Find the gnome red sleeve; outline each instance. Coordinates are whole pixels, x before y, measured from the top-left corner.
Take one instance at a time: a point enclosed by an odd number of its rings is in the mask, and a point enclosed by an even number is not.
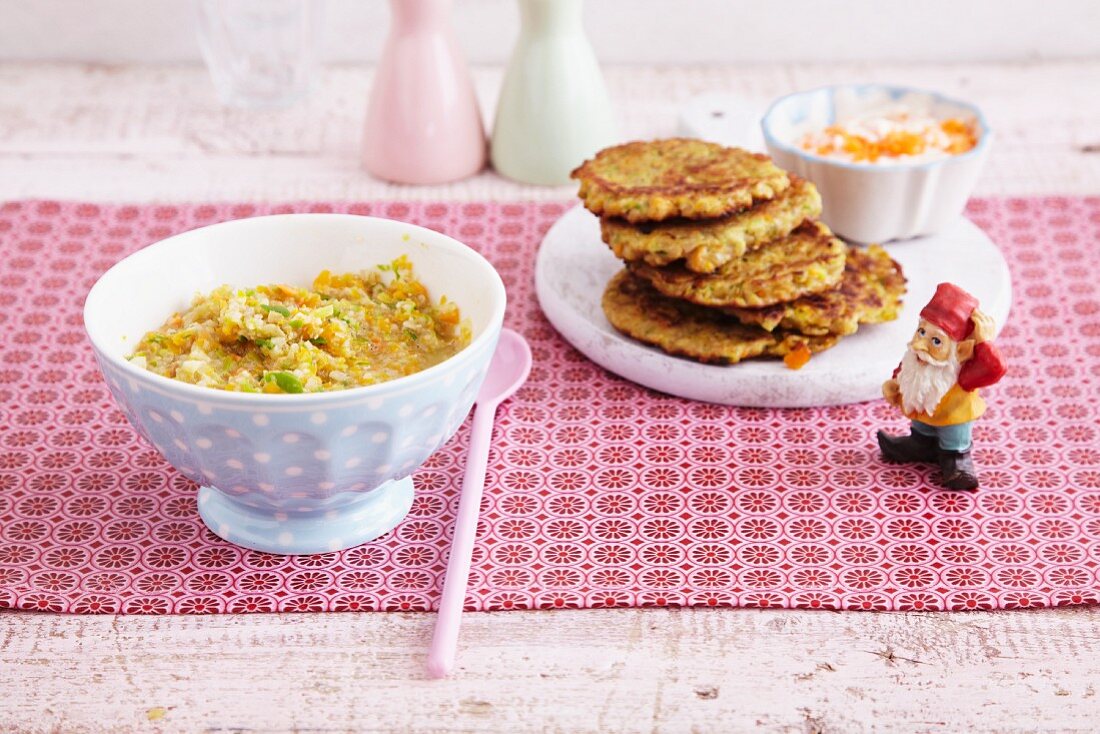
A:
[[[973,356],[962,365],[958,378],[958,384],[961,389],[969,391],[991,386],[999,381],[1005,374],[1007,370],[1000,353],[996,346],[990,342],[981,342],[975,346]]]

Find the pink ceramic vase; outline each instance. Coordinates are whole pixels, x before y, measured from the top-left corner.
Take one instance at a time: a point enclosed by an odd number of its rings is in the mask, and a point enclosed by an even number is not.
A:
[[[486,136],[470,75],[450,25],[450,0],[390,0],[392,20],[391,27],[376,74],[366,116],[362,160],[363,166],[375,176],[400,183],[421,184],[440,183],[470,176],[484,167],[486,160]]]

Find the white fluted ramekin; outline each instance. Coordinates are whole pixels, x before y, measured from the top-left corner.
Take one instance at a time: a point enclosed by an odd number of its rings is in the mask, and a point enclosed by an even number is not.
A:
[[[992,132],[978,107],[934,93],[905,87],[866,84],[827,87],[788,95],[771,104],[761,123],[768,151],[778,165],[811,181],[821,193],[823,204],[822,218],[840,237],[862,243],[881,242],[937,233],[958,219],[973,189],[992,142]],[[831,125],[838,119],[895,102],[939,118],[966,117],[976,119],[979,132],[978,144],[968,152],[929,162],[894,162],[854,163],[823,157],[799,148],[798,142],[804,133]]]

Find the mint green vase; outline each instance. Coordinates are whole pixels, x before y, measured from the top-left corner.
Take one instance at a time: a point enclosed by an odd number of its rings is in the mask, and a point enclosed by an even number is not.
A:
[[[521,33],[506,72],[498,104],[491,144],[491,162],[498,172],[519,182],[542,185],[568,184],[570,172],[598,150],[616,142],[616,128],[610,103],[597,60],[584,32],[582,21],[582,0],[518,0],[521,17]]]

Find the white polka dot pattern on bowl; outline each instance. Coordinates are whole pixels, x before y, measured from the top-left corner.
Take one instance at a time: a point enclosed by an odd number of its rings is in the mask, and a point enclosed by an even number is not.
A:
[[[432,382],[410,390],[398,390],[393,396],[369,394],[335,402],[330,408],[295,407],[291,400],[272,408],[242,409],[241,405],[227,405],[215,398],[202,400],[152,389],[136,392],[107,366],[107,375],[123,387],[114,389],[170,463],[195,480],[226,491],[222,493],[256,512],[303,511],[351,501],[355,494],[368,492],[384,483],[408,475],[452,435],[471,406],[477,386],[464,381],[461,392],[446,384],[442,374]],[[478,353],[468,350],[460,356],[479,365],[462,373],[480,375],[490,355],[483,347]]]

